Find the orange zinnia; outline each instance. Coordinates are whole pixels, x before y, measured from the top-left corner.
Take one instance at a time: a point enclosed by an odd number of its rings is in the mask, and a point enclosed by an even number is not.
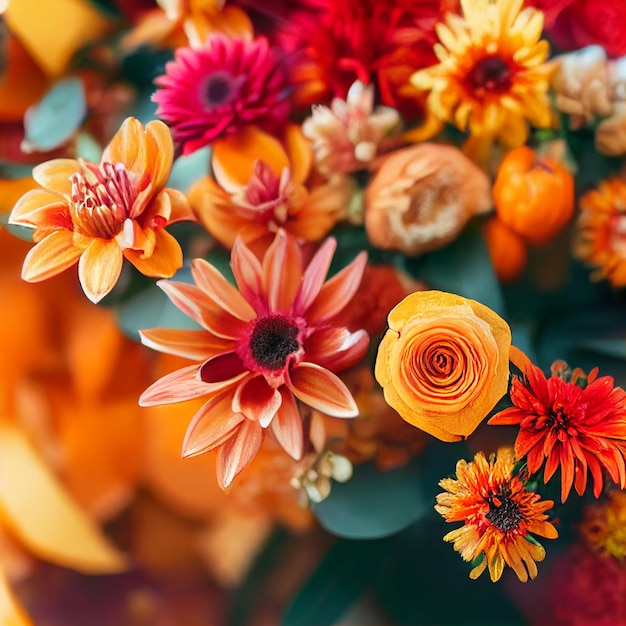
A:
[[[10,223],[34,228],[33,239],[37,243],[26,256],[21,277],[28,282],[39,282],[57,274],[78,262],[79,279],[85,294],[96,303],[109,293],[116,284],[122,268],[123,258],[127,259],[143,274],[154,277],[170,277],[183,263],[182,251],[176,239],[163,228],[176,221],[194,219],[183,192],[165,187],[173,161],[173,143],[167,126],[159,121],[149,122],[145,127],[136,119],[128,118],[106,148],[98,165],[79,159],[55,159],[35,166],[32,177],[44,188],[29,191],[16,204],[9,219]]]
[[[334,238],[327,239],[305,269],[301,249],[293,237],[280,229],[261,262],[239,238],[233,248],[231,264],[239,290],[232,286],[213,266],[200,258],[191,262],[195,285],[160,280],[159,285],[179,308],[202,326],[202,330],[155,329],[140,331],[143,343],[160,351],[200,361],[163,377],[146,390],[139,399],[142,406],[168,404],[208,395],[208,400],[191,421],[183,446],[183,456],[193,456],[218,447],[217,470],[219,484],[224,488],[250,463],[259,449],[266,431],[294,458],[300,458],[303,451],[303,429],[297,400],[333,417],[354,417],[359,413],[354,399],[343,382],[333,373],[350,367],[364,356],[370,339],[365,331],[350,332],[334,323],[334,318],[348,303],[358,287],[367,257],[363,252],[348,266],[324,283],[336,244]]]
[[[465,561],[475,561],[475,566],[470,573],[470,578],[475,579],[488,567],[491,579],[494,583],[501,577],[505,564],[511,566],[522,583],[537,576],[537,563],[545,558],[545,549],[533,539],[531,533],[552,539],[559,535],[545,513],[554,505],[552,501],[540,501],[540,495],[527,489],[519,477],[513,475],[513,453],[508,449],[503,449],[487,460],[482,452],[476,453],[473,462],[457,461],[456,478],[445,478],[438,483],[447,491],[438,495],[436,509],[448,522],[463,521],[463,526],[446,534],[443,541],[454,542],[454,549],[459,552]]]
[[[561,471],[561,500],[565,503],[573,483],[579,496],[585,492],[588,469],[594,479],[594,494],[597,498],[602,490],[603,482],[602,469],[606,469],[612,480],[622,488],[626,487],[626,393],[621,387],[615,387],[613,378],[609,376],[597,377],[598,370],[594,369],[587,377],[578,370],[571,377],[563,362],[556,362],[552,368],[553,374],[548,380],[539,368],[530,364],[524,369],[524,379],[514,376],[510,396],[515,406],[501,411],[489,420],[489,424],[504,425],[519,425],[520,429],[515,444],[516,459],[525,457],[531,474],[537,472],[545,459],[544,482],[548,482],[560,465]]]

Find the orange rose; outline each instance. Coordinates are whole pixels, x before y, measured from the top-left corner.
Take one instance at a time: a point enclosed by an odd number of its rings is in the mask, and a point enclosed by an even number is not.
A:
[[[470,435],[507,391],[509,372],[509,352],[511,348],[511,333],[508,324],[492,310],[477,302],[452,294],[435,291],[421,291],[409,295],[390,311],[388,318],[388,329],[379,347],[374,374],[383,388],[385,400],[408,422],[444,441],[457,441]]]

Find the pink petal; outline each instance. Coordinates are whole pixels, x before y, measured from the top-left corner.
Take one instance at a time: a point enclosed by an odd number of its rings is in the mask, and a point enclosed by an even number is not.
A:
[[[204,330],[184,330],[164,328],[155,328],[139,331],[142,343],[155,350],[193,360],[203,361],[230,348],[223,340],[215,337]]]
[[[307,360],[315,363],[334,372],[342,371],[353,365],[364,357],[369,345],[369,336],[366,331],[362,330],[352,333],[345,328],[330,327],[314,332],[306,341],[304,347]]]
[[[248,374],[247,369],[237,354],[232,351],[216,355],[210,358],[200,367],[199,376],[205,383],[216,383],[237,378],[238,380],[244,374]]]
[[[245,330],[246,324],[228,313],[215,304],[200,288],[195,285],[176,281],[163,280],[156,283],[165,292],[174,305],[209,331],[219,337],[235,340]]]
[[[322,287],[318,296],[306,312],[306,316],[310,323],[330,319],[339,313],[351,300],[359,286],[367,261],[367,253],[363,251],[347,266],[327,281]]]
[[[322,367],[312,363],[304,362],[291,370],[287,385],[296,397],[304,403],[332,417],[356,417],[359,412],[355,401],[347,387],[336,375]]]
[[[216,467],[218,482],[222,489],[228,487],[235,477],[253,460],[261,445],[263,438],[263,429],[256,421],[244,420],[236,430],[234,435],[222,444],[218,451]]]
[[[28,252],[24,260],[21,277],[28,282],[38,282],[56,275],[74,265],[84,251],[74,245],[72,231],[58,230],[48,235],[32,248]]]
[[[296,311],[307,311],[318,295],[328,272],[337,244],[335,238],[327,238],[309,263],[304,273],[301,289],[297,297],[296,306]]]
[[[262,279],[261,280],[262,271],[261,264],[258,259],[239,237],[235,241],[231,254],[231,266],[238,287],[240,292],[246,301],[250,303],[259,312],[257,305],[263,294]]]
[[[144,407],[181,402],[207,395],[213,391],[212,386],[197,379],[198,365],[192,365],[177,370],[161,378],[147,388],[141,395],[139,399],[139,405]]]
[[[237,289],[227,281],[219,271],[203,259],[196,259],[192,261],[192,273],[195,283],[216,303],[222,308],[239,319],[247,322],[255,318],[256,314],[254,310]]]
[[[282,403],[276,415],[269,426],[270,433],[273,437],[290,456],[296,460],[301,459],[303,452],[303,428],[302,419],[297,404],[293,395],[288,389],[282,387],[280,391],[282,395]]]
[[[281,229],[277,233],[272,243],[263,257],[262,272],[263,291],[267,297],[271,312],[284,312],[292,307],[300,286],[302,277],[302,257],[300,249],[295,239],[285,231]]]
[[[244,414],[250,420],[258,421],[264,429],[269,425],[279,409],[282,402],[282,397],[280,392],[276,389],[269,386],[264,377],[259,375],[251,378],[244,384],[240,385],[237,389],[232,401],[232,407],[234,411]]]
[[[213,398],[203,405],[195,415],[187,428],[182,448],[182,454],[184,458],[195,456],[208,451],[223,443],[227,439],[234,434],[233,430],[245,419],[243,415],[233,412],[231,405],[232,397],[230,393],[225,393]]]

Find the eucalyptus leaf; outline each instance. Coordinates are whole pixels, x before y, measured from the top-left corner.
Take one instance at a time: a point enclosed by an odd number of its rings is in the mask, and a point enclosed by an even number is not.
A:
[[[20,225],[9,224],[8,221],[10,214],[10,210],[8,212],[0,213],[0,227],[3,227],[10,233],[14,236],[27,241],[32,241],[32,236],[35,228],[32,228]]]
[[[69,77],[55,83],[38,104],[31,107],[27,110],[24,117],[25,139],[24,143],[27,151],[49,151],[66,143],[80,127],[87,111],[83,82],[78,77]]]

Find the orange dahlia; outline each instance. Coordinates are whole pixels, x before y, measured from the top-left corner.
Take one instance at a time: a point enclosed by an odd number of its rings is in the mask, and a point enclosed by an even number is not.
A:
[[[538,472],[545,459],[544,480],[546,484],[560,466],[561,471],[561,500],[565,502],[573,484],[579,496],[585,492],[588,470],[594,481],[594,496],[599,497],[603,484],[603,468],[607,471],[612,480],[622,488],[626,487],[626,392],[609,376],[598,377],[597,367],[588,376],[576,369],[572,375],[562,361],[552,365],[552,376],[547,379],[539,367],[529,364],[523,373],[525,377],[514,376],[510,396],[514,406],[498,413],[488,421],[491,425],[519,425],[520,429],[515,442],[516,459],[525,457],[530,473]]]
[[[436,25],[439,42],[433,47],[440,63],[412,74],[411,82],[416,88],[428,92],[427,104],[429,123],[417,130],[414,138],[426,138],[434,136],[448,122],[463,130],[467,130],[474,139],[496,139],[509,147],[521,146],[527,138],[529,122],[537,127],[550,127],[554,121],[549,96],[549,79],[555,68],[545,62],[550,54],[548,42],[540,39],[543,25],[543,13],[531,7],[523,8],[523,0],[461,0],[462,17],[447,12],[445,21]]]
[[[576,227],[576,238],[574,244],[574,255],[596,268],[591,277],[596,280],[607,278],[614,287],[622,287],[626,285],[626,247],[625,243],[626,215],[626,181],[616,177],[603,180],[598,188],[587,192],[579,200],[580,212]]]
[[[446,491],[437,496],[436,510],[449,522],[464,521],[463,526],[446,534],[443,541],[452,542],[465,561],[473,561],[475,566],[470,573],[470,578],[475,579],[488,567],[491,579],[494,583],[501,577],[505,564],[511,567],[522,582],[535,578],[537,574],[537,563],[545,558],[545,549],[532,537],[531,533],[551,539],[557,538],[558,534],[545,512],[554,506],[552,501],[541,501],[539,494],[527,490],[519,477],[513,475],[513,455],[511,449],[503,449],[487,460],[482,452],[477,453],[472,462],[458,461],[456,468],[456,479],[446,478],[439,483]]]
[[[38,282],[58,274],[78,262],[78,274],[83,290],[90,300],[97,303],[112,290],[120,275],[124,257],[143,274],[154,277],[169,277],[182,266],[183,256],[180,246],[174,237],[165,231],[164,227],[177,221],[195,219],[185,196],[181,191],[165,188],[173,161],[173,143],[167,126],[159,121],[149,122],[145,127],[136,119],[128,118],[106,148],[98,165],[81,159],[55,159],[36,166],[32,176],[42,188],[31,190],[19,199],[10,215],[9,223],[34,228],[33,238],[36,243],[24,260],[22,278],[29,282]]]
[[[299,459],[304,451],[303,430],[298,401],[333,417],[355,417],[358,412],[356,402],[346,386],[335,373],[352,365],[364,356],[370,339],[365,331],[352,332],[334,323],[334,318],[348,303],[358,287],[367,257],[363,252],[347,267],[324,282],[336,245],[335,239],[328,238],[305,268],[300,247],[294,238],[281,229],[260,261],[239,238],[235,243],[230,261],[239,291],[205,260],[197,259],[191,263],[195,285],[160,280],[159,285],[180,309],[200,324],[201,330],[150,329],[140,332],[143,343],[160,351],[200,361],[163,377],[147,389],[139,399],[142,406],[168,404],[203,396],[208,398],[189,425],[183,445],[183,456],[192,456],[217,448],[217,473],[220,486],[224,489],[254,458],[267,432],[294,458]]]

